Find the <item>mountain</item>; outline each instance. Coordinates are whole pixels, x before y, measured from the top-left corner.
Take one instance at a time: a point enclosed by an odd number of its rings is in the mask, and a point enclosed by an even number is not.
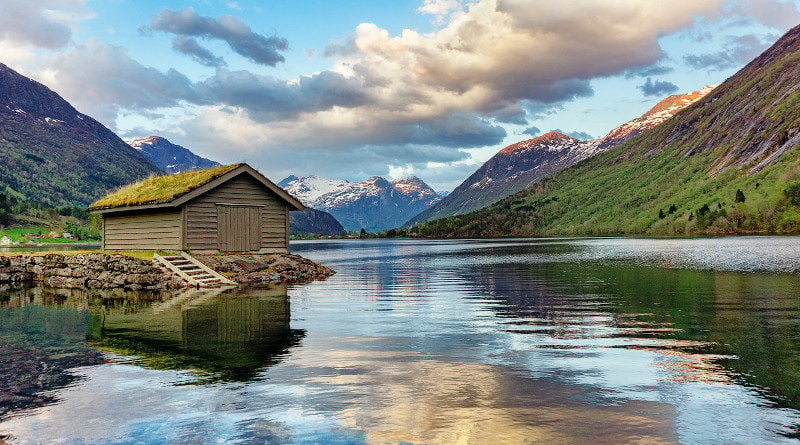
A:
[[[335,180],[312,176],[281,182],[285,189],[308,206],[329,212],[348,230],[359,230],[363,228],[368,231],[375,232],[398,226],[410,218],[436,203],[441,197],[423,181],[415,177],[404,178],[393,181],[389,181],[379,176],[374,176],[364,181],[353,183],[343,180]]]
[[[174,144],[165,138],[157,136],[149,136],[144,138],[127,141],[129,145],[137,150],[162,170],[168,173],[176,173],[199,169],[205,169],[221,165],[218,163],[199,156],[182,146]]]
[[[699,90],[685,94],[672,95],[660,101],[643,115],[639,117],[627,122],[608,133],[605,137],[600,140],[599,145],[601,149],[607,149],[621,144],[669,119],[683,109],[696,102],[711,92],[718,85],[709,85]]]
[[[421,224],[416,231],[425,236],[482,236],[644,233],[665,234],[726,233],[800,233],[800,105],[800,29],[798,25],[770,48],[707,95],[669,119],[622,144],[548,178],[517,194],[476,212]]]
[[[434,206],[409,220],[406,225],[411,226],[427,221],[470,212],[487,206],[503,198],[525,189],[541,179],[565,169],[610,148],[618,145],[663,122],[712,91],[715,87],[709,86],[700,90],[686,94],[669,96],[658,103],[643,115],[620,126],[601,139],[582,141],[557,132],[551,132],[536,138],[516,143],[502,149],[446,197]]]
[[[107,128],[92,118],[79,112],[63,98],[45,86],[16,72],[0,63],[0,166],[0,189],[12,194],[20,193],[28,200],[50,206],[85,206],[111,190],[138,179],[164,173]]]
[[[307,207],[303,212],[296,211],[290,212],[290,231],[291,235],[340,235],[344,228],[332,215],[326,212]]]
[[[282,180],[277,184],[279,187],[284,188],[290,183],[294,181],[299,180],[300,178],[294,175],[290,175]]]
[[[428,220],[466,213],[489,205],[504,197],[524,189],[544,177],[562,170],[583,160],[599,152],[598,141],[582,141],[557,132],[551,132],[544,135],[505,147],[477,170],[447,196],[434,206],[411,219],[407,224],[412,225]]]

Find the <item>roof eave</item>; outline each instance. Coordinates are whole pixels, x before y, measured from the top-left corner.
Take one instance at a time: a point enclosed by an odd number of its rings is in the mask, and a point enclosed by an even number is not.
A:
[[[177,207],[172,201],[166,203],[150,204],[146,204],[131,206],[126,206],[109,208],[93,209],[87,209],[87,213],[92,214],[106,214],[130,212],[144,210],[169,209]]]

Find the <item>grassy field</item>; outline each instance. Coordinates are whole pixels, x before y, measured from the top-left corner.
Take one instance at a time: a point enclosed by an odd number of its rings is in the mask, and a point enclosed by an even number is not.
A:
[[[99,239],[92,239],[78,240],[74,238],[69,239],[60,237],[52,238],[48,236],[51,231],[55,231],[60,235],[65,232],[59,229],[55,229],[43,226],[25,226],[27,227],[16,228],[0,229],[0,238],[7,236],[15,243],[24,243],[31,240],[37,243],[48,244],[56,244],[81,243],[99,241]],[[41,234],[44,238],[30,239],[25,236],[28,234]]]

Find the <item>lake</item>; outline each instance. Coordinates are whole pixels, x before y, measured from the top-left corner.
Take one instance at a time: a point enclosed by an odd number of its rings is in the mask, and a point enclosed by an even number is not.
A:
[[[292,242],[292,251],[333,268],[338,274],[325,281],[260,290],[196,291],[168,294],[22,289],[0,290],[0,438],[13,443],[572,443],[795,443],[800,437],[800,237],[743,237],[707,239],[556,238],[501,240],[345,240]]]

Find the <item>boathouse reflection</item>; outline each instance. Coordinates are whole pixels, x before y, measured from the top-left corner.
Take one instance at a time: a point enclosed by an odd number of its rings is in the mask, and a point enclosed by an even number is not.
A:
[[[270,289],[224,290],[190,290],[165,301],[154,303],[124,299],[104,300],[102,306],[95,312],[96,322],[90,332],[92,344],[104,350],[122,355],[139,357],[138,363],[157,369],[195,370],[203,382],[218,380],[248,381],[256,378],[264,368],[278,363],[304,336],[306,331],[290,328],[290,305],[285,286]]]

